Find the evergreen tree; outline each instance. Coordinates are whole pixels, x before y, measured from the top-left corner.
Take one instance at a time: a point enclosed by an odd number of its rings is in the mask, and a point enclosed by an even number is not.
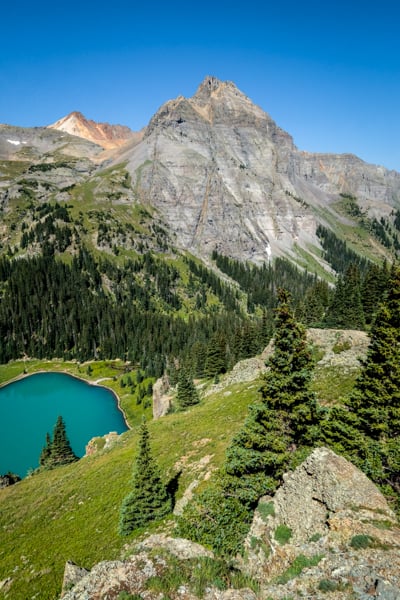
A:
[[[261,496],[275,490],[283,473],[289,466],[294,465],[299,455],[318,438],[320,416],[313,393],[309,389],[313,364],[312,356],[308,347],[304,328],[295,321],[287,292],[280,289],[279,296],[280,303],[276,311],[276,326],[274,352],[267,362],[268,369],[261,390],[261,401],[249,407],[249,413],[241,430],[236,434],[227,450],[226,459],[213,488],[199,495],[184,512],[179,524],[180,532],[202,543],[212,543],[215,550],[223,554],[236,552],[251,523],[252,512]],[[198,527],[198,518],[202,521]]]
[[[216,333],[210,340],[207,350],[206,362],[206,366],[205,370],[207,377],[212,377],[226,371],[226,341],[224,335],[220,333]]]
[[[366,358],[362,364],[362,368],[352,392],[344,405],[333,407],[327,414],[322,424],[324,442],[353,462],[378,484],[391,486],[386,491],[395,492],[400,497],[400,310],[400,267],[394,265],[391,270],[386,297],[377,314],[371,332],[371,339]]]
[[[53,440],[47,432],[46,436],[46,443],[41,452],[39,459],[39,463],[40,467],[51,468],[77,461],[78,459],[72,449],[66,433],[65,423],[61,415],[57,419],[53,432]]]
[[[49,460],[52,466],[56,466],[73,462],[79,459],[74,453],[71,447],[68,437],[67,438],[65,423],[61,415],[57,419],[53,432],[53,438],[51,446],[51,451]]]
[[[44,467],[48,466],[51,453],[52,444],[50,435],[48,432],[46,435],[46,443],[41,452],[39,459],[39,465],[40,467]]]
[[[365,274],[363,281],[361,290],[362,294],[362,302],[366,321],[368,324],[372,323],[375,314],[384,297],[387,288],[389,275],[386,263],[385,263],[380,267],[372,263]]]
[[[120,512],[120,520],[119,531],[121,535],[127,535],[135,529],[144,525],[150,521],[160,519],[167,515],[171,510],[171,499],[168,494],[165,485],[162,483],[157,465],[151,453],[148,428],[144,419],[140,428],[139,436],[138,453],[135,462],[132,481],[131,492],[127,495],[123,501]]]
[[[290,453],[300,445],[313,445],[319,434],[319,417],[315,397],[309,388],[312,374],[313,362],[304,327],[295,321],[288,293],[284,290],[279,290],[279,304],[276,310],[276,325],[273,354],[266,362],[268,369],[261,387],[261,402],[250,407],[248,416],[243,427],[235,437],[227,451],[223,481],[224,488],[250,507],[254,507],[260,496],[274,489],[289,461]]]
[[[178,379],[177,394],[176,398],[179,409],[184,409],[195,404],[199,403],[200,399],[196,388],[194,384],[193,379],[185,367],[180,367],[178,374]]]
[[[269,368],[265,376],[261,391],[263,402],[271,409],[283,412],[294,443],[314,443],[318,436],[318,429],[319,417],[314,393],[310,391],[310,386],[314,364],[310,348],[307,342],[305,328],[295,320],[290,301],[290,296],[286,290],[279,290],[279,304],[276,310],[274,348],[272,356],[267,360],[266,364]]]
[[[365,321],[363,307],[361,299],[361,286],[359,270],[356,264],[352,263],[348,267],[344,276],[340,275],[337,281],[335,292],[325,318],[325,324],[331,327],[350,329],[365,329]]]
[[[357,414],[361,430],[368,436],[376,440],[392,439],[400,435],[400,267],[394,266],[391,271],[387,296],[378,313],[371,331],[371,339],[367,355],[352,393],[347,403],[350,409]]]

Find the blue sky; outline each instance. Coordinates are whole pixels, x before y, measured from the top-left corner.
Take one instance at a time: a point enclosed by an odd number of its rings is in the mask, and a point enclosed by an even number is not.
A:
[[[22,1],[2,6],[0,45],[0,122],[24,126],[37,126],[51,123],[75,109],[94,120],[125,124],[136,130],[145,125],[163,102],[178,95],[191,96],[207,74],[232,81],[291,135],[299,149],[317,152],[352,152],[367,161],[400,171],[400,9],[394,0],[370,3],[353,0],[335,2],[276,0],[272,3],[250,0],[239,4],[232,1],[174,2],[141,2],[118,0],[107,3],[71,0],[67,3]]]

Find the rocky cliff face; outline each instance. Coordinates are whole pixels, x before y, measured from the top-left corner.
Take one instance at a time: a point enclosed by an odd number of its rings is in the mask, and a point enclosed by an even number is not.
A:
[[[289,134],[280,129],[268,114],[256,105],[231,82],[222,82],[213,77],[206,77],[192,98],[180,96],[165,103],[153,117],[145,130],[135,133],[126,127],[93,122],[76,111],[47,128],[22,128],[0,125],[0,201],[6,208],[9,200],[21,197],[21,188],[30,186],[30,195],[40,201],[71,199],[71,187],[82,184],[93,190],[94,198],[115,198],[129,210],[134,203],[144,204],[165,223],[176,246],[207,258],[214,249],[236,258],[262,262],[276,256],[284,256],[312,269],[317,261],[330,271],[322,259],[316,229],[320,223],[339,232],[342,237],[346,227],[357,224],[349,213],[340,206],[341,194],[356,196],[360,213],[367,218],[389,217],[394,209],[400,208],[400,173],[365,163],[353,155],[312,154],[297,150]],[[102,174],[111,166],[121,171],[122,188],[112,183],[104,190]],[[373,239],[374,251],[383,257],[385,250]],[[368,226],[359,239],[370,236]],[[101,190],[96,185],[102,180]]]
[[[351,155],[316,155],[298,151],[291,137],[277,126],[274,121],[231,83],[207,77],[192,98],[179,97],[164,104],[150,121],[142,142],[125,155],[139,198],[157,208],[169,224],[183,247],[204,254],[210,253],[214,248],[236,257],[262,261],[277,255],[295,255],[296,244],[308,250],[319,245],[315,232],[318,223],[340,218],[332,206],[341,193],[356,195],[362,206],[373,214],[388,214],[400,201],[400,174],[368,164]]]

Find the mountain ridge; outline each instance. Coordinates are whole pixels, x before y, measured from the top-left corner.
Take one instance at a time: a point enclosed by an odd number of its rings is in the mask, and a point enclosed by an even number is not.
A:
[[[90,121],[76,111],[47,128],[21,128],[0,125],[0,157],[5,160],[31,163],[28,180],[21,172],[22,189],[9,163],[10,178],[6,174],[0,181],[0,198],[4,204],[28,185],[34,186],[30,192],[42,201],[49,199],[63,201],[82,197],[70,188],[76,182],[92,189],[94,203],[100,196],[118,197],[124,206],[142,205],[164,223],[176,247],[207,261],[214,250],[233,258],[262,264],[276,257],[284,257],[303,268],[331,273],[331,268],[325,259],[318,230],[321,226],[347,242],[356,253],[366,253],[374,260],[391,257],[399,242],[395,219],[396,211],[400,209],[400,173],[367,163],[352,154],[311,153],[298,149],[289,133],[280,128],[269,115],[229,81],[224,82],[207,75],[191,98],[180,96],[164,103],[141,132],[133,132],[128,128]],[[114,182],[97,190],[99,178],[108,169],[123,169],[126,174],[122,190]],[[386,241],[386,247],[376,234],[377,229]],[[39,167],[40,163],[51,164],[53,168]],[[67,174],[66,166],[73,159]],[[5,198],[1,193],[6,188]]]

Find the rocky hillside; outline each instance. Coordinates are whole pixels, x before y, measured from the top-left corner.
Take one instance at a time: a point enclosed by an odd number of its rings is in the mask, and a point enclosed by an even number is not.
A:
[[[351,155],[313,154],[297,150],[290,135],[278,127],[269,115],[256,105],[231,82],[223,82],[207,76],[191,99],[180,96],[165,103],[157,112],[143,131],[135,133],[126,127],[92,122],[76,111],[46,128],[21,128],[0,124],[0,203],[5,211],[22,211],[24,200],[44,202],[53,201],[74,203],[76,210],[86,212],[88,198],[95,205],[107,202],[120,207],[117,219],[126,220],[134,207],[142,206],[162,223],[177,249],[188,250],[206,260],[214,249],[225,255],[262,263],[277,256],[285,256],[311,271],[321,269],[330,272],[332,267],[325,261],[317,231],[319,225],[331,230],[354,250],[373,259],[388,257],[399,247],[400,174],[374,165],[370,165]],[[9,243],[18,243],[18,235],[9,235]],[[125,250],[124,241],[113,240],[114,244]],[[118,172],[118,177],[109,177],[111,172]]]
[[[64,600],[94,600],[100,598],[114,599],[140,596],[149,600],[159,598],[160,592],[168,593],[169,598],[194,599],[200,597],[212,600],[271,598],[311,598],[318,600],[327,598],[361,600],[378,597],[384,600],[400,599],[400,529],[396,518],[382,495],[368,479],[349,462],[325,448],[318,448],[293,472],[286,475],[283,484],[272,497],[261,498],[248,538],[244,556],[237,559],[236,567],[242,574],[234,587],[229,580],[207,579],[213,559],[217,563],[209,551],[189,541],[156,534],[126,552],[131,556],[121,561],[104,562],[95,566],[90,573],[68,563],[64,579]],[[198,568],[203,569],[203,590],[194,575]]]

